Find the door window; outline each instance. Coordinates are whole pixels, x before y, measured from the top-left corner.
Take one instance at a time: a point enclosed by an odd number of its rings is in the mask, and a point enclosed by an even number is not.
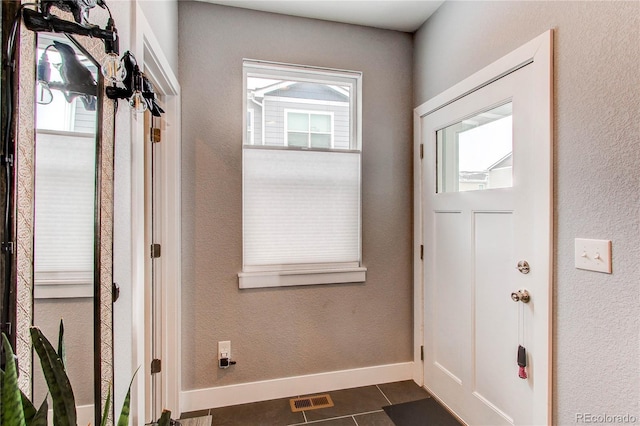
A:
[[[500,106],[480,113],[439,130],[436,132],[437,166],[437,192],[458,192],[512,187],[512,102]]]

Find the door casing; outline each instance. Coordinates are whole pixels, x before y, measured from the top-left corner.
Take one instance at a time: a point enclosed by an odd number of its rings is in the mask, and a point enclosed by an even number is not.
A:
[[[163,344],[161,351],[163,376],[162,407],[171,411],[174,419],[180,412],[180,320],[181,260],[180,256],[181,236],[181,133],[180,85],[162,49],[138,3],[132,7],[136,26],[131,48],[143,72],[153,82],[155,91],[164,97],[164,110],[163,118],[168,124],[163,132],[162,159],[162,228],[158,230],[162,237],[162,275],[164,284],[161,297],[163,302]],[[131,371],[141,367],[133,382],[131,410],[134,424],[144,424],[152,418],[149,387],[145,383],[145,370],[150,368],[146,361],[151,343],[150,310],[150,296],[145,287],[146,273],[149,269],[150,249],[145,242],[145,198],[144,129],[144,120],[142,116],[133,116],[131,123],[132,140],[131,145],[131,238],[132,264],[131,281],[132,291],[131,346],[132,360]],[[143,305],[145,309],[137,309]]]

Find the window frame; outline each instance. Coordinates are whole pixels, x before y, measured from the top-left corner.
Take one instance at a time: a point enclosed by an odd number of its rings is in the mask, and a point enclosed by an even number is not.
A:
[[[334,87],[338,82],[349,86],[353,94],[350,98],[350,123],[356,124],[351,126],[349,135],[351,144],[350,149],[360,151],[362,146],[362,72],[302,65],[288,64],[284,63],[250,59],[243,59],[243,111],[247,110],[248,99],[246,95],[247,91],[247,77],[271,78],[284,79],[288,78],[301,82],[320,82]],[[243,131],[242,144],[247,146],[246,131]],[[243,129],[247,129],[246,116],[243,112]]]
[[[248,122],[246,126],[245,132],[250,134],[250,145],[255,145],[255,110],[252,108],[247,108],[246,110],[247,114]]]
[[[256,288],[365,282],[367,268],[363,266],[362,255],[362,79],[362,72],[247,59],[243,59],[243,135],[242,139],[243,157],[246,149],[275,149],[343,152],[344,153],[358,153],[360,164],[359,187],[360,195],[358,234],[358,262],[273,265],[258,266],[245,264],[243,235],[243,262],[242,271],[238,273],[239,289]],[[331,111],[302,110],[294,108],[285,108],[283,124],[284,138],[284,146],[253,145],[248,138],[246,120],[249,100],[247,96],[247,80],[251,77],[255,77],[286,81],[288,79],[298,82],[309,82],[326,84],[332,86],[349,86],[350,91],[349,102],[349,149],[335,149],[335,118]],[[288,112],[302,112],[312,114],[331,115],[331,148],[304,148],[288,146]],[[243,193],[245,183],[243,170]],[[245,223],[243,206],[243,228]]]

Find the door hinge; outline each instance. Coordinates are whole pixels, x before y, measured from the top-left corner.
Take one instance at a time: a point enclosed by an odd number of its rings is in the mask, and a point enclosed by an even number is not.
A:
[[[424,258],[424,245],[421,245],[420,248],[420,259],[423,260]]]
[[[161,255],[161,245],[159,244],[152,244],[151,247],[151,258],[159,258]]]
[[[161,142],[161,133],[162,133],[160,128],[152,128],[151,131],[151,138],[152,142],[157,143]]]
[[[424,348],[423,344],[420,348],[420,357],[421,361],[424,361]]]
[[[423,159],[424,157],[424,144],[420,144],[420,159]]]
[[[161,372],[161,360],[159,359],[153,359],[151,363],[151,374],[156,374]]]

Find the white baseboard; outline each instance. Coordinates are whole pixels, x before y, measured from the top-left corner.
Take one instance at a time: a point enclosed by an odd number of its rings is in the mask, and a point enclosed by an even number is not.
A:
[[[95,420],[95,416],[94,405],[92,404],[90,405],[76,406],[76,423],[81,426],[84,425],[93,424]],[[51,408],[48,412],[48,426],[53,426],[53,411]]]
[[[292,377],[194,390],[182,391],[180,395],[180,408],[182,413],[213,408],[310,394],[397,381],[411,380],[413,376],[414,362],[392,364]]]

